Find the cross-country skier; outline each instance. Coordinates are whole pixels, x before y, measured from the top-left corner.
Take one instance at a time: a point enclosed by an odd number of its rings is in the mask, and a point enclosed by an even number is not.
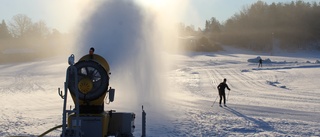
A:
[[[260,57],[259,62],[258,68],[261,67],[262,67],[262,61],[263,61]]]
[[[224,106],[226,106],[226,101],[225,88],[226,88],[230,91],[231,90],[226,83],[227,79],[225,77],[223,81],[223,82],[218,85],[217,88],[219,92],[220,100],[219,105],[221,108],[222,97],[224,101]]]

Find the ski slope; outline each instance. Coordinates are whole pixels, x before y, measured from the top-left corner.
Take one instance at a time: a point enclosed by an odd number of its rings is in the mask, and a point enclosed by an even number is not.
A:
[[[161,98],[165,99],[161,102],[145,102],[141,104],[123,105],[130,101],[123,98],[122,93],[116,93],[115,102],[104,106],[106,110],[113,109],[120,111],[132,111],[136,113],[136,125],[135,136],[141,136],[141,105],[145,105],[147,116],[147,136],[157,137],[162,136],[320,136],[320,92],[319,88],[320,66],[316,61],[320,59],[319,53],[308,52],[290,53],[277,53],[272,56],[268,53],[249,52],[225,46],[225,51],[206,53],[172,54],[163,54],[176,62],[166,73],[162,74],[168,81],[168,90]],[[33,62],[14,64],[0,64],[0,105],[0,136],[37,136],[44,132],[48,129],[61,124],[63,100],[58,96],[57,87],[63,88],[63,83],[65,79],[65,71],[67,66],[67,56],[41,60]],[[231,89],[227,94],[227,107],[219,107],[217,97],[218,93],[216,87],[224,78],[228,78],[227,83]],[[260,56],[264,59],[269,58],[273,63],[264,63],[262,68],[257,68],[258,64],[247,61]],[[47,136],[59,136],[62,130],[55,130]],[[161,104],[162,108],[156,107],[156,104]],[[68,104],[73,105],[70,99]]]
[[[171,73],[170,77],[174,82],[173,86],[178,84],[182,88],[179,92],[181,97],[177,97],[176,105],[177,115],[173,117],[175,130],[176,129],[174,136],[319,136],[320,131],[319,127],[320,117],[319,112],[320,98],[319,81],[320,71],[318,63],[306,63],[307,61],[314,62],[320,57],[315,54],[307,55],[306,53],[304,57],[293,57],[296,56],[304,56],[296,54],[292,56],[288,55],[270,56],[266,54],[250,53],[230,48],[226,51],[217,53],[194,53],[187,56],[180,56],[178,57],[181,62]],[[227,107],[220,108],[216,99],[218,94],[216,87],[223,79],[227,77],[229,86],[231,90],[228,94]],[[257,68],[258,63],[250,63],[246,60],[260,56],[279,62],[273,63],[263,64],[263,68]],[[214,106],[210,107],[214,101]]]

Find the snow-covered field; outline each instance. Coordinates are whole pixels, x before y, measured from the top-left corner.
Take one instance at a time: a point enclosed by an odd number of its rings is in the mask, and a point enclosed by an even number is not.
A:
[[[173,104],[174,108],[172,112],[176,115],[172,118],[174,129],[173,136],[320,136],[320,130],[319,126],[320,118],[320,99],[319,81],[320,71],[320,64],[311,63],[319,59],[319,54],[291,54],[272,56],[265,54],[250,53],[231,49],[227,49],[227,51],[216,53],[194,53],[188,56],[177,56],[182,62],[168,75],[172,80],[173,85],[179,86],[180,90],[176,92],[177,97]],[[216,87],[223,79],[227,77],[229,86],[231,90],[228,94],[227,107],[220,108],[216,99],[218,93]],[[258,56],[265,58],[270,58],[274,63],[263,64],[263,68],[257,68],[258,63],[250,63],[246,60],[254,58]],[[210,106],[215,102],[214,107]]]
[[[186,55],[178,54],[164,54],[177,62],[164,76],[169,79],[168,91],[163,95],[164,101],[144,104],[147,115],[147,136],[320,136],[320,87],[319,83],[320,71],[320,64],[315,62],[320,59],[319,53],[278,53],[273,55],[243,51],[225,46],[225,51],[210,53],[191,53]],[[15,64],[6,64],[0,65],[0,105],[0,136],[36,136],[61,123],[63,100],[58,96],[57,87],[63,88],[63,83],[65,79],[65,71],[67,67],[66,58],[57,57],[34,62]],[[113,109],[124,111],[132,111],[137,114],[134,136],[141,136],[141,105],[126,107],[119,100],[123,100],[120,93],[116,93],[115,105],[105,106],[106,110]],[[224,78],[228,78],[227,83],[231,89],[227,94],[227,107],[219,107],[216,87]],[[268,58],[273,62],[264,64],[262,68],[257,68],[257,63],[248,62],[248,59],[253,59],[260,56],[264,59]],[[59,136],[61,130],[56,130],[47,136]],[[162,104],[164,110],[152,105],[156,103]],[[69,100],[70,105],[74,104]]]

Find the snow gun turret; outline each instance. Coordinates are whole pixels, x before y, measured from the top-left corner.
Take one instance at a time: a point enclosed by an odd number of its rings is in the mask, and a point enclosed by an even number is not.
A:
[[[72,73],[69,75],[68,88],[70,91],[73,100],[76,105],[76,91],[79,95],[79,104],[80,114],[98,114],[104,112],[104,102],[106,94],[109,93],[109,102],[113,102],[114,98],[114,94],[115,90],[110,87],[108,91],[110,75],[110,68],[108,62],[102,57],[98,55],[94,54],[90,55],[88,54],[79,59],[78,63],[73,64],[77,71],[76,73]],[[77,80],[74,79],[77,77]]]
[[[92,137],[121,136],[133,136],[135,114],[130,112],[117,112],[114,110],[104,111],[104,104],[109,103],[114,101],[115,89],[109,87],[110,74],[110,68],[108,63],[102,56],[91,53],[80,58],[78,62],[74,63],[74,55],[70,56],[68,61],[70,65],[67,70],[64,95],[59,88],[59,94],[64,100],[62,126],[62,132],[61,137]],[[67,110],[67,95],[69,89],[72,98],[75,105],[74,109]],[[107,95],[109,99],[105,99]]]

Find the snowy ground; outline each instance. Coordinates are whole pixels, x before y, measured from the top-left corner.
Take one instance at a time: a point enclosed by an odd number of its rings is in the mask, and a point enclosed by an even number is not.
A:
[[[228,51],[216,53],[204,53],[194,54],[187,56],[178,56],[184,62],[180,64],[170,73],[170,78],[174,81],[172,86],[177,85],[184,88],[178,92],[177,101],[173,103],[175,107],[174,112],[176,117],[173,116],[174,136],[320,136],[319,124],[320,120],[320,99],[319,81],[320,71],[320,64],[304,63],[308,61],[313,62],[320,58],[310,55],[306,55],[302,57],[296,54],[283,56],[272,56],[247,53],[237,50],[228,49]],[[227,78],[231,91],[228,98],[227,107],[218,108],[218,101],[211,107],[217,96],[216,86],[224,79],[222,78]],[[258,56],[265,58],[269,58],[274,61],[281,62],[295,62],[293,63],[278,63],[264,64],[263,68],[257,68],[258,63],[248,63],[247,60]]]
[[[159,102],[165,105],[165,111],[159,110],[146,106],[147,118],[147,136],[154,136],[320,136],[320,92],[319,88],[320,64],[315,62],[320,59],[319,53],[276,53],[272,55],[247,52],[227,47],[225,51],[213,53],[191,53],[187,55],[168,55],[177,62],[165,76],[169,78],[171,92],[166,94],[164,102]],[[49,60],[19,64],[6,64],[0,65],[0,105],[0,136],[11,136],[15,135],[36,136],[50,128],[61,124],[62,108],[62,100],[57,93],[57,88],[62,87],[65,79],[66,59],[54,58]],[[231,89],[228,95],[227,107],[219,107],[216,87],[224,78],[228,78],[227,83]],[[129,110],[137,113],[135,136],[141,136],[141,106],[136,106],[136,109]],[[271,59],[274,63],[263,64],[263,68],[257,68],[258,64],[246,61],[258,56]],[[48,136],[59,136],[61,130],[56,130]],[[115,108],[126,111],[119,103]]]

